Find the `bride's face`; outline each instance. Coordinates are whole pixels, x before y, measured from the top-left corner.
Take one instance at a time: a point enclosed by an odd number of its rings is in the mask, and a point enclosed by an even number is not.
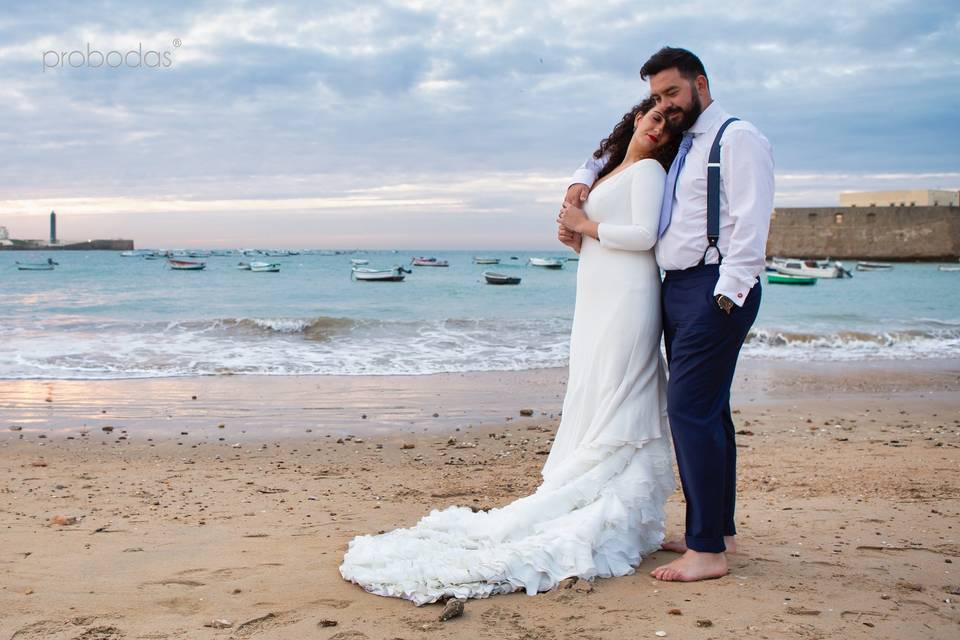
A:
[[[646,155],[667,142],[670,136],[667,121],[659,107],[654,107],[641,116],[638,115],[633,136],[633,142],[641,152]]]

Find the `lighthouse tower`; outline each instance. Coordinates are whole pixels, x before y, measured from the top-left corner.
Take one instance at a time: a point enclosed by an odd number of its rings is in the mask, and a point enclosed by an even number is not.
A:
[[[56,215],[54,211],[51,211],[50,216],[50,234],[49,245],[57,245],[56,224]]]

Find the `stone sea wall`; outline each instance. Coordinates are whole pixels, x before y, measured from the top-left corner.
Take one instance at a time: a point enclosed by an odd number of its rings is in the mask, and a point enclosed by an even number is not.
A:
[[[851,259],[856,258],[882,260],[955,260],[960,257],[960,208],[940,206],[918,207],[847,207],[779,208],[773,213],[767,247],[768,256]]]

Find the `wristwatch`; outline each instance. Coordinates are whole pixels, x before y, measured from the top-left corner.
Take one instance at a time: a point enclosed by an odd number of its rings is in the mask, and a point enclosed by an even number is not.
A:
[[[720,309],[727,313],[729,316],[734,305],[733,301],[726,296],[722,294],[718,294],[715,296],[715,300]]]

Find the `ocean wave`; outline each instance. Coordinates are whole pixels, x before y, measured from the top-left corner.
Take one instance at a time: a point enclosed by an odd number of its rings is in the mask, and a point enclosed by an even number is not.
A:
[[[816,360],[837,361],[948,358],[960,357],[960,328],[954,329],[904,329],[881,331],[842,331],[819,333],[765,329],[754,329],[746,339],[743,349],[745,357],[812,361]]]
[[[415,375],[439,373],[524,370],[567,366],[570,318],[468,318],[375,320],[325,316],[299,318],[278,316],[258,318],[225,318],[168,322],[58,322],[46,328],[0,327],[0,379],[79,379],[169,377],[211,375]],[[746,358],[810,361],[840,361],[951,358],[960,358],[960,328],[925,322],[923,328],[880,331],[801,331],[756,327],[747,338],[742,352]]]
[[[284,318],[228,319],[166,323],[152,332],[141,324],[124,330],[35,334],[19,337],[9,332],[0,353],[0,378],[128,378],[213,375],[415,375],[452,372],[522,370],[564,366],[567,358],[570,326],[569,319],[444,319],[433,321],[399,321],[355,320],[327,317],[303,319]]]

